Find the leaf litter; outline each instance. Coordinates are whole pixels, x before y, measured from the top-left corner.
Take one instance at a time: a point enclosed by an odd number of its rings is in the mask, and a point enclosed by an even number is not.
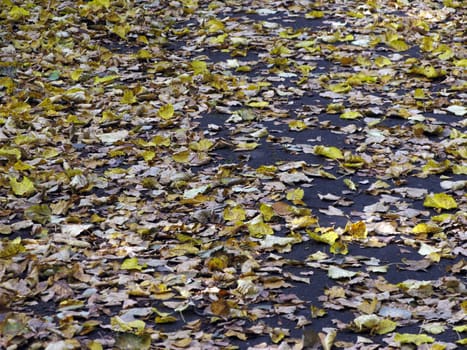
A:
[[[262,1],[255,2],[167,1],[3,1],[0,13],[0,156],[2,201],[0,223],[0,347],[59,349],[144,349],[155,348],[244,349],[365,348],[414,346],[450,350],[465,344],[466,197],[464,190],[467,170],[465,106],[465,48],[461,44],[463,10],[461,2],[381,1],[352,2]]]

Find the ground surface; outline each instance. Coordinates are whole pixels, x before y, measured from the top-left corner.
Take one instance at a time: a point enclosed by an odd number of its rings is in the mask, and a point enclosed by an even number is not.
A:
[[[460,349],[466,341],[466,194],[467,155],[464,8],[460,1],[222,1],[2,1],[0,11],[0,348],[16,349],[149,349],[226,349],[397,348]]]

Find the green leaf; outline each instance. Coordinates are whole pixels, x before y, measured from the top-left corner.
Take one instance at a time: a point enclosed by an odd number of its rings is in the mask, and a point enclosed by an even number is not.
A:
[[[60,77],[60,72],[57,70],[52,71],[49,75],[48,78],[51,81],[55,81],[59,79]]]
[[[431,207],[441,209],[446,209],[448,210],[457,208],[457,204],[455,200],[452,196],[445,193],[437,193],[435,194],[430,194],[426,197],[424,203],[422,204],[426,207]]]

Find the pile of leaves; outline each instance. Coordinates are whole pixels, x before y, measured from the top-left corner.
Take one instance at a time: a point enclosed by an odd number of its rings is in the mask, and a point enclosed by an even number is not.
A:
[[[415,347],[427,349],[454,349],[466,344],[466,318],[467,138],[464,27],[465,11],[461,1],[274,1],[22,0],[0,0],[0,348],[61,349],[179,349],[267,349]]]

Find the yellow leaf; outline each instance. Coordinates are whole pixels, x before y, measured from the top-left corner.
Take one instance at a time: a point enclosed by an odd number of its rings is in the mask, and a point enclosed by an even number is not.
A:
[[[357,186],[356,185],[351,179],[346,178],[344,179],[343,180],[344,183],[350,190],[355,191],[357,190]]]
[[[393,40],[388,42],[387,45],[394,49],[394,50],[399,52],[408,50],[409,48],[409,47],[405,41],[401,39],[396,39],[398,40]]]
[[[209,43],[213,45],[219,45],[224,43],[226,38],[228,37],[228,34],[224,33],[225,34],[222,34],[209,38]]]
[[[273,209],[272,206],[269,205],[264,203],[261,203],[260,208],[261,209],[259,209],[262,216],[265,221],[270,221],[275,214]]]
[[[362,240],[366,238],[367,236],[367,228],[365,222],[361,221],[357,221],[359,222],[353,223],[348,222],[345,228],[345,232],[351,235],[352,239],[358,240]]]
[[[248,228],[250,235],[256,238],[261,238],[267,235],[272,235],[274,232],[270,225],[266,223],[262,222],[256,222],[258,223],[248,224]]]
[[[305,18],[310,19],[318,19],[324,17],[324,13],[323,11],[315,10],[310,12],[309,12],[305,14]]]
[[[122,25],[114,25],[111,31],[120,37],[121,39],[126,40],[126,37],[128,33],[129,33],[131,29],[131,25],[128,23],[126,23]]]
[[[273,165],[262,165],[256,169],[256,173],[264,175],[269,176],[275,175],[273,174],[277,171],[277,167]]]
[[[134,95],[133,91],[130,89],[125,89],[123,92],[123,96],[120,101],[120,103],[124,104],[128,104],[130,105],[136,103],[137,101],[136,97]]]
[[[138,260],[137,258],[126,258],[121,265],[121,269],[124,270],[141,270],[147,266],[145,265],[139,265]]]
[[[304,203],[302,200],[304,196],[304,190],[300,188],[296,188],[287,192],[286,196],[287,200],[293,201],[292,202],[296,205],[301,204],[305,204]]]
[[[331,229],[331,230],[324,228],[318,228],[313,232],[314,231],[307,230],[308,235],[313,239],[316,241],[325,243],[329,245],[333,245],[339,237],[338,233]],[[324,229],[328,230],[323,233],[319,233],[324,230]]]
[[[467,332],[467,323],[466,325],[462,325],[454,327],[453,326],[453,330],[460,333],[465,332]]]
[[[462,165],[456,164],[452,166],[452,170],[453,174],[460,175],[467,175],[467,165]]]
[[[354,319],[353,324],[360,330],[364,330],[366,329],[380,335],[385,334],[391,332],[396,329],[397,323],[391,320],[382,318],[374,314],[364,315],[358,317]]]
[[[152,56],[151,52],[145,49],[141,49],[137,52],[136,56],[138,59],[143,60],[151,59],[152,57]]]
[[[8,13],[8,19],[15,20],[15,21],[20,19],[24,17],[28,17],[30,14],[31,13],[27,10],[17,6],[13,6],[9,12]]]
[[[2,242],[2,246],[0,246],[0,258],[9,258],[26,251],[25,247],[22,245],[21,241],[21,237],[16,237],[16,238],[10,241],[9,240],[5,241]]]
[[[420,47],[423,51],[428,52],[429,52],[433,51],[434,47],[434,41],[433,37],[429,36],[426,36],[422,38],[422,43],[421,41]]]
[[[290,227],[292,230],[297,229],[308,227],[313,225],[317,223],[318,221],[315,217],[307,216],[301,216],[303,217],[293,218],[290,223]]]
[[[110,6],[110,0],[93,0],[87,4],[87,6],[93,9],[97,9],[96,10],[103,8],[101,7],[109,8]]]
[[[220,255],[218,256],[214,256],[210,258],[207,262],[207,266],[210,272],[211,271],[223,271],[226,267],[227,269],[228,265],[229,259],[227,255]]]
[[[241,142],[236,145],[235,151],[249,151],[257,148],[260,144],[255,142]]]
[[[454,57],[454,53],[451,48],[444,44],[443,44],[439,46],[433,51],[434,54],[438,54],[438,58],[442,60],[448,60],[453,57]]]
[[[394,341],[398,342],[401,344],[414,344],[418,346],[425,343],[433,343],[435,339],[425,334],[415,334],[403,333],[405,334],[396,333],[394,337]]]
[[[103,84],[106,83],[111,82],[116,79],[120,77],[119,75],[108,75],[110,76],[98,77],[96,76],[94,79],[94,83],[95,85],[99,84]]]
[[[412,67],[408,72],[412,73],[425,76],[426,78],[433,79],[446,75],[446,71],[441,69],[437,69],[431,65],[428,65],[424,66],[418,66]]]
[[[364,164],[365,166],[365,161],[361,156],[355,155],[349,152],[345,152],[344,157],[344,161],[343,165],[344,167],[353,168],[361,168]]]
[[[220,31],[224,31],[225,27],[224,23],[221,21],[217,19],[211,19],[206,23],[207,25],[207,29],[209,33],[214,33]]]
[[[22,155],[21,152],[21,150],[17,148],[13,148],[8,146],[4,146],[0,148],[0,157],[3,157],[9,159],[13,159],[20,160]]]
[[[20,171],[30,170],[35,168],[35,167],[20,160],[14,164],[14,169]]]
[[[169,103],[160,107],[158,111],[158,114],[162,119],[167,120],[171,119],[173,117],[174,113],[174,109],[173,105]]]
[[[454,198],[450,195],[443,193],[437,193],[435,194],[430,194],[426,197],[424,203],[422,204],[426,207],[432,207],[440,209],[446,209],[448,210],[457,208],[457,204]]]
[[[333,254],[339,254],[344,255],[348,254],[348,245],[345,243],[339,240],[338,240],[330,246],[330,252]]]
[[[356,111],[349,111],[342,113],[340,116],[341,119],[351,119],[349,120],[361,118],[363,116],[360,112]]]
[[[274,328],[270,334],[271,339],[273,343],[277,344],[283,340],[288,333],[286,333],[286,331],[280,328]]]
[[[418,88],[414,90],[414,98],[417,99],[425,99],[426,97],[424,90],[420,88]]]
[[[140,320],[135,320],[127,322],[126,322],[118,316],[116,316],[111,318],[111,324],[112,328],[116,331],[123,332],[128,332],[137,334],[141,334],[144,330],[146,325],[144,321]]]
[[[88,346],[87,344],[88,350],[103,350],[103,346],[98,341],[94,340],[90,342],[89,341]]]
[[[8,94],[12,93],[14,89],[15,85],[14,80],[9,77],[0,77],[0,86],[2,86],[7,89],[6,90]]]
[[[330,328],[326,334],[322,333],[323,332],[318,333],[318,334],[323,350],[330,350],[333,348],[333,344],[337,335],[337,330],[333,328]]]
[[[14,194],[18,196],[26,196],[30,195],[35,192],[35,187],[33,181],[31,181],[28,177],[24,176],[22,180],[19,183],[15,177],[9,177],[9,182],[11,187]]]
[[[214,144],[214,142],[208,139],[202,139],[197,142],[192,142],[190,145],[190,149],[192,149],[194,151],[202,152],[206,152],[210,150]]]
[[[81,69],[77,69],[73,71],[70,74],[70,78],[74,81],[78,81],[80,78],[83,72],[83,70]]]
[[[194,75],[203,74],[207,73],[208,72],[207,68],[207,64],[205,61],[195,60],[191,62],[191,66],[193,70]]]
[[[150,162],[151,160],[155,158],[156,154],[155,152],[150,150],[146,150],[146,151],[141,152],[141,154],[140,154],[146,162]]]
[[[226,207],[223,212],[223,214],[224,220],[237,222],[245,220],[246,216],[246,213],[244,209],[239,205],[238,205],[234,207]]]
[[[247,105],[248,106],[256,108],[263,108],[269,106],[269,102],[265,101],[251,101],[253,102],[248,102]]]
[[[352,88],[352,86],[347,83],[341,83],[337,84],[333,84],[328,86],[329,90],[336,93],[344,93],[349,92]]]
[[[176,153],[172,155],[172,159],[177,162],[180,163],[185,163],[189,162],[192,154],[190,150],[185,150]]]
[[[412,233],[417,234],[429,234],[436,233],[441,231],[441,228],[437,225],[435,224],[419,223],[412,229]]]
[[[155,323],[158,324],[163,324],[177,322],[178,320],[176,317],[172,316],[168,315],[170,316],[156,316],[155,319]]]
[[[454,61],[454,65],[458,67],[465,67],[463,68],[467,67],[467,58],[463,58],[465,59],[461,59]]]
[[[332,146],[326,147],[328,146],[326,146],[318,145],[313,148],[314,154],[323,156],[327,158],[334,159],[343,159],[344,157],[342,152],[339,148]]]
[[[377,67],[381,68],[392,64],[392,62],[389,58],[382,56],[378,56],[375,60],[374,62]]]
[[[295,120],[288,123],[288,125],[289,129],[293,131],[301,131],[307,128],[307,127],[306,123],[300,120]]]

